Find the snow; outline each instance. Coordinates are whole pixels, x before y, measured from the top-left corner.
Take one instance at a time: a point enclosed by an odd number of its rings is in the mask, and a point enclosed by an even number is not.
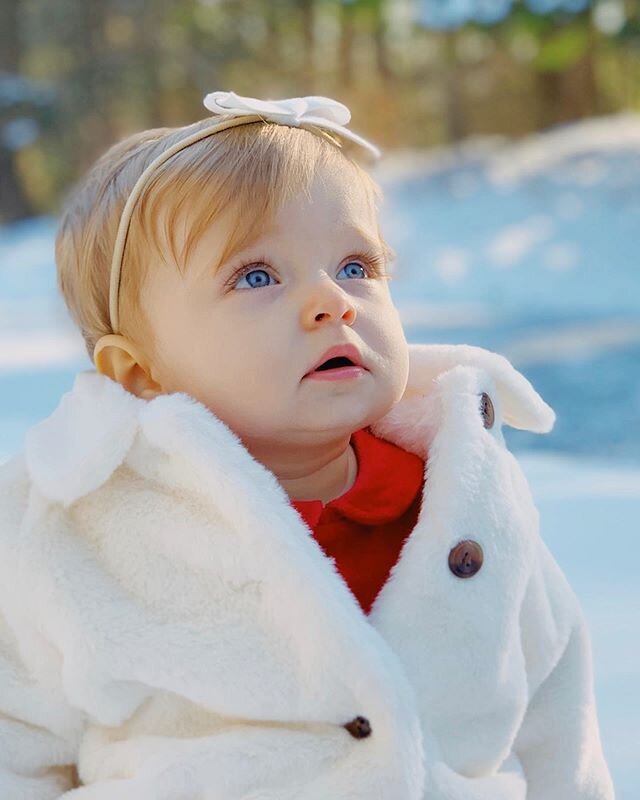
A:
[[[634,800],[639,796],[640,784],[636,764],[640,746],[640,691],[638,687],[640,660],[640,609],[638,576],[635,569],[640,548],[638,542],[640,514],[640,469],[620,467],[606,462],[577,460],[571,457],[526,453],[517,456],[529,482],[539,511],[542,535],[578,597],[587,619],[592,641],[595,693],[604,752],[616,786],[616,800]]]
[[[640,466],[640,277],[636,242],[640,218],[640,115],[621,114],[558,127],[511,144],[498,137],[475,139],[453,148],[385,154],[375,172],[384,189],[382,233],[398,255],[393,267],[391,288],[410,341],[441,341],[476,344],[503,353],[523,372],[559,416],[552,435],[544,437],[514,430],[508,441],[511,447],[611,458]]]
[[[386,154],[375,172],[386,194],[381,212],[383,234],[398,254],[390,287],[410,341],[471,343],[503,353],[522,371],[558,415],[555,428],[546,436],[504,427],[506,443],[519,458],[540,512],[542,534],[582,603],[592,636],[596,693],[604,749],[615,780],[617,800],[632,800],[640,795],[635,763],[640,747],[640,594],[637,567],[640,550],[640,273],[637,246],[640,217],[640,117],[626,114],[560,127],[512,144],[497,137],[472,140],[455,148]],[[79,371],[91,367],[82,339],[71,322],[57,291],[53,255],[54,219],[39,218],[0,229],[0,463],[21,447],[26,429],[52,411]]]

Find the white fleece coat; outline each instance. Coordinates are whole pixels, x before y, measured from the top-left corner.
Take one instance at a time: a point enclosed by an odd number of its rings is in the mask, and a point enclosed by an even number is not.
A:
[[[498,353],[466,345],[410,345],[410,380],[400,404],[371,427],[374,434],[427,459],[420,516],[369,616],[364,614],[330,558],[324,554],[272,472],[256,461],[228,426],[192,398],[180,393],[143,401],[94,371],[81,372],[53,414],[28,431],[24,450],[0,468],[0,799],[5,800],[486,800],[610,800],[615,796],[601,745],[593,687],[590,638],[579,603],[539,533],[539,517],[522,471],[503,441],[502,424],[542,433],[551,430],[556,416],[523,375]],[[449,552],[464,538],[480,544],[485,559],[476,575],[460,579],[448,566]],[[479,405],[482,391],[494,402],[495,424],[485,429]],[[360,715],[369,721],[370,735],[358,739],[343,726]]]

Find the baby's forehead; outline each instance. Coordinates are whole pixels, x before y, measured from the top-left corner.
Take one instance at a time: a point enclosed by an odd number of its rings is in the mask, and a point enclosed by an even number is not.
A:
[[[319,226],[329,226],[334,233],[349,233],[369,230],[372,236],[377,228],[378,214],[374,198],[369,190],[358,181],[348,180],[346,175],[319,174],[306,190],[301,190],[282,200],[280,205],[260,227],[261,233],[264,237],[283,235],[296,223],[301,228]]]
[[[244,195],[238,203],[231,195],[224,204],[212,204],[205,190],[195,198],[193,203],[182,204],[182,208],[174,207],[172,193],[165,197],[167,203],[156,221],[157,226],[172,238],[178,252],[183,252],[183,272],[190,272],[189,261],[200,262],[203,258],[219,266],[256,248],[281,249],[290,240],[309,242],[309,246],[331,245],[336,248],[358,246],[376,247],[381,239],[374,191],[352,168],[339,170],[335,166],[323,165],[308,182],[289,186],[280,196],[273,194],[261,196],[259,188],[253,195]]]
[[[378,227],[370,215],[351,213],[323,213],[326,209],[322,207],[322,212],[313,215],[313,207],[301,208],[294,213],[288,208],[263,227],[245,242],[241,250],[245,252],[264,251],[265,256],[271,253],[275,255],[301,252],[318,251],[329,252],[334,250],[337,256],[343,248],[364,247],[370,249],[379,249],[382,245]]]
[[[315,199],[329,197],[338,205],[343,207],[344,211],[356,217],[365,216],[376,213],[375,197],[372,191],[371,184],[363,181],[350,164],[347,168],[334,165],[325,167],[316,173],[310,187],[310,191]]]

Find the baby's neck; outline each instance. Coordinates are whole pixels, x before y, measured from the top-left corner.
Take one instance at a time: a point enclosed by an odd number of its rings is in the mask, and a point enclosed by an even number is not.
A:
[[[295,469],[280,467],[267,463],[267,467],[272,470],[285,490],[291,501],[304,500],[320,500],[324,505],[347,492],[353,485],[357,477],[358,467],[356,455],[350,440],[347,445],[329,459],[315,459],[305,466],[297,462]]]

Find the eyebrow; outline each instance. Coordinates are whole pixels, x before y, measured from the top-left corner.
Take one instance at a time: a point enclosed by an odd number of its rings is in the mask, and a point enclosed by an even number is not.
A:
[[[393,262],[397,257],[397,253],[380,235],[370,236],[369,231],[355,224],[352,224],[342,229],[346,232],[351,232],[355,233],[363,239],[373,250],[377,250],[382,252],[386,262]]]
[[[350,225],[341,229],[346,233],[355,233],[372,248],[385,249],[385,243],[378,237],[371,237],[368,231],[356,225]]]
[[[358,233],[371,249],[372,253],[381,253],[386,271],[387,270],[393,270],[392,264],[397,258],[397,252],[380,236],[373,239],[366,234],[366,232],[358,230]]]
[[[340,229],[345,233],[354,233],[361,238],[364,243],[373,250],[379,251],[383,254],[386,261],[390,261],[396,258],[396,252],[383,240],[379,236],[372,237],[368,230],[355,224],[351,224]],[[224,263],[218,262],[214,270],[215,275],[224,267],[245,254],[250,253],[259,248],[255,242],[247,246],[230,254],[227,258]]]

